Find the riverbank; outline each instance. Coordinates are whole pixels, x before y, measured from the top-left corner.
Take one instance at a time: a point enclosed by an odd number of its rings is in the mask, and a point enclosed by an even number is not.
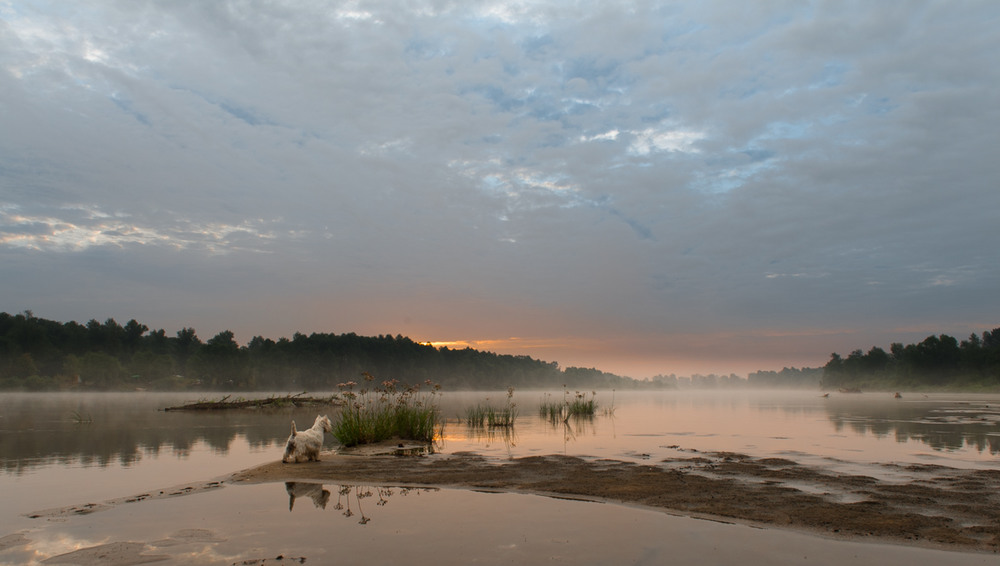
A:
[[[1000,470],[963,470],[939,466],[905,466],[898,475],[910,479],[887,482],[864,476],[834,474],[775,457],[759,459],[732,453],[696,453],[690,457],[643,463],[553,455],[523,457],[497,463],[471,452],[419,457],[379,454],[370,450],[367,454],[324,454],[321,462],[298,464],[270,463],[234,474],[228,481],[235,483],[302,481],[427,486],[448,486],[587,499],[648,507],[690,516],[801,530],[833,537],[874,539],[935,548],[992,552],[1000,552]]]

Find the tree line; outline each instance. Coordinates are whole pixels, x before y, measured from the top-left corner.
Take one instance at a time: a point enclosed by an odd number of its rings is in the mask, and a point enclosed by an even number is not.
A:
[[[883,389],[932,388],[995,388],[1000,386],[1000,327],[979,335],[972,333],[967,340],[960,341],[945,334],[929,336],[917,344],[892,343],[888,352],[879,347],[873,347],[865,353],[860,349],[854,350],[845,358],[834,352],[823,369],[822,387],[858,389],[870,388]]]
[[[16,315],[0,312],[0,389],[55,390],[63,389],[128,390],[134,389],[167,390],[199,389],[214,390],[336,391],[339,384],[357,380],[363,372],[409,384],[419,384],[430,380],[450,389],[541,388],[632,388],[642,386],[643,382],[590,368],[559,368],[558,363],[538,360],[522,355],[505,355],[471,349],[438,348],[398,335],[360,336],[356,334],[295,333],[292,338],[270,339],[255,335],[244,347],[237,343],[233,332],[226,330],[203,342],[193,328],[183,328],[171,337],[163,329],[153,330],[133,319],[122,325],[110,317],[102,323],[93,319],[85,324],[45,320],[27,311]]]
[[[244,347],[237,343],[233,332],[226,330],[203,342],[194,329],[185,327],[171,336],[163,329],[152,330],[133,318],[123,325],[111,318],[101,322],[93,319],[84,324],[46,320],[27,311],[14,315],[0,311],[0,390],[63,390],[68,389],[129,390],[137,388],[155,390],[333,391],[342,383],[356,381],[363,372],[413,385],[430,380],[450,389],[547,388],[603,389],[763,388],[853,388],[900,389],[924,387],[1000,388],[1000,327],[960,342],[948,335],[932,336],[915,345],[892,344],[889,353],[875,346],[866,353],[857,349],[844,358],[834,352],[825,367],[753,372],[745,379],[735,375],[678,377],[672,374],[641,381],[590,368],[567,367],[521,355],[507,355],[470,349],[435,348],[400,335],[360,336],[356,334],[295,333],[292,338],[274,340],[255,335]]]
[[[808,388],[815,389],[819,387],[823,376],[823,368],[805,368],[786,367],[779,371],[770,371],[762,370],[748,374],[748,385],[752,387],[771,388]]]

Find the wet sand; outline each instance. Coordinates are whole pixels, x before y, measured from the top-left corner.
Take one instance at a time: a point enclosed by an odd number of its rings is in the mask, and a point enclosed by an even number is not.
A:
[[[845,539],[867,539],[942,549],[985,552],[1000,552],[1000,470],[963,470],[939,466],[905,466],[895,474],[908,479],[889,482],[865,476],[832,474],[784,459],[770,458],[758,459],[735,453],[699,453],[690,457],[642,463],[552,455],[525,457],[497,463],[470,452],[424,457],[390,455],[395,445],[349,454],[324,453],[321,461],[298,464],[270,463],[233,474],[229,482],[307,481],[422,486],[448,486],[554,496],[642,506],[687,516],[798,530]]]

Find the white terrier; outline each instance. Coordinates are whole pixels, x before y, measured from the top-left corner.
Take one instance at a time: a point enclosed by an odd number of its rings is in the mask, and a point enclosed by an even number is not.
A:
[[[292,421],[291,430],[282,459],[282,463],[310,461],[319,461],[318,457],[324,441],[324,432],[332,432],[332,425],[330,420],[325,416],[317,416],[313,426],[309,429],[301,432],[297,431],[294,421]]]

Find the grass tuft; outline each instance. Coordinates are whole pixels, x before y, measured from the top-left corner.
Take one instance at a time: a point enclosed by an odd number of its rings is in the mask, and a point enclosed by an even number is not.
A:
[[[514,388],[510,387],[507,391],[506,405],[498,408],[488,404],[488,398],[486,403],[480,403],[467,409],[465,420],[468,426],[479,428],[509,428],[513,427],[518,413],[517,404],[512,402]]]
[[[400,388],[398,380],[392,379],[375,386],[375,378],[366,372],[364,376],[364,387],[355,393],[354,387],[359,385],[354,382],[340,384],[341,396],[345,402],[338,419],[333,424],[333,434],[341,444],[347,447],[375,443],[397,437],[402,439],[426,442],[432,442],[439,430],[440,418],[435,398],[440,386],[428,380],[425,384],[431,386],[431,392],[422,392],[419,385]]]
[[[592,391],[589,395],[578,391],[571,397],[567,389],[561,402],[549,398],[547,393],[546,398],[542,400],[539,406],[539,416],[553,423],[564,422],[571,418],[592,418],[597,414],[598,406],[596,399],[596,392]]]

